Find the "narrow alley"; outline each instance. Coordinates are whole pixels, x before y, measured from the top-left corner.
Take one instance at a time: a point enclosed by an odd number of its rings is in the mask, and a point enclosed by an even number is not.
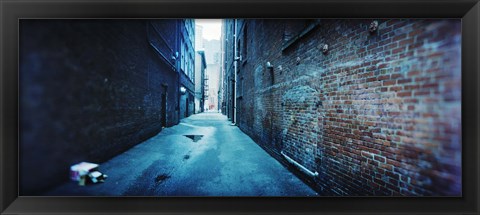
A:
[[[117,196],[121,195],[134,196],[313,196],[318,195],[267,153],[235,126],[232,126],[225,116],[219,113],[200,113],[181,120],[181,124],[165,129],[157,135],[104,163],[100,165],[100,169],[103,173],[108,175],[108,179],[103,183],[81,186],[74,182],[70,181],[44,194],[54,196],[62,195],[79,196]]]
[[[463,183],[462,149],[462,19],[142,19],[88,20],[24,19],[19,22],[19,187],[20,196],[291,196],[462,196]]]

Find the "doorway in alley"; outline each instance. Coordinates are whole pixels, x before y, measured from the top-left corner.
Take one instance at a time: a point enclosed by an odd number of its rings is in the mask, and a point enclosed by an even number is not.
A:
[[[189,100],[187,96],[186,101],[185,106],[186,104],[185,109],[185,117],[186,117],[190,116],[188,115],[189,111]]]
[[[164,93],[162,93],[161,102],[161,126],[163,127],[167,127],[167,110],[166,112],[167,106],[167,86],[163,86],[164,90]]]

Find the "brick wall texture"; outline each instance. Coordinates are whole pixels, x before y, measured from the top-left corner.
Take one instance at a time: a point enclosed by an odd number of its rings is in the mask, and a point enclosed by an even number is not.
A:
[[[19,140],[20,150],[20,195],[37,195],[49,188],[67,180],[70,166],[80,161],[102,162],[140,142],[158,133],[161,129],[163,120],[170,126],[178,123],[178,75],[157,51],[165,51],[166,57],[173,56],[167,51],[175,48],[175,36],[166,34],[162,42],[153,27],[175,33],[174,22],[155,21],[152,26],[147,20],[20,20],[20,88],[20,135]],[[162,95],[166,95],[166,108],[167,118],[162,120]]]
[[[362,19],[324,19],[310,31],[306,30],[311,23],[304,20],[246,20],[243,28],[239,28],[238,38],[245,62],[239,64],[237,74],[237,125],[277,159],[284,159],[280,153],[283,152],[313,172],[318,172],[319,176],[313,179],[315,188],[323,195],[428,196],[456,196],[461,194],[461,21],[457,19],[408,19],[378,20],[379,28],[375,33],[369,33],[369,25],[374,20]],[[287,47],[287,41],[296,35],[301,36]],[[328,44],[329,49],[326,54],[321,51],[324,44]],[[273,65],[273,71],[266,68],[267,60]],[[227,52],[227,67],[232,63]]]

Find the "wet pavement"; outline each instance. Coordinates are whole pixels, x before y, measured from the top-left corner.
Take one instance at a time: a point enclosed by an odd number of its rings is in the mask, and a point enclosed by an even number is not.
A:
[[[219,113],[201,113],[182,120],[180,124],[165,129],[157,135],[104,163],[100,164],[99,170],[108,176],[104,183],[79,186],[76,182],[70,181],[46,193],[49,196],[81,196],[85,195],[102,196],[313,196],[317,195],[314,191],[263,150],[249,137],[228,121],[226,117]]]

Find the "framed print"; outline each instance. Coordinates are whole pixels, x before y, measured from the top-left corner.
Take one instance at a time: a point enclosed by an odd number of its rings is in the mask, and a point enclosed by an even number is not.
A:
[[[0,208],[2,214],[27,214],[42,213],[73,214],[261,213],[310,214],[324,213],[335,214],[479,214],[478,82],[480,38],[479,34],[480,8],[478,1],[304,1],[147,1],[16,1],[2,0],[0,5],[1,17],[1,129]]]

